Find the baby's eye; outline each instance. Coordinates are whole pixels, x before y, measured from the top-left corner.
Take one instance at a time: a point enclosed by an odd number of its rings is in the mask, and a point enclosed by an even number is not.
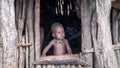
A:
[[[60,34],[62,32],[57,32]]]

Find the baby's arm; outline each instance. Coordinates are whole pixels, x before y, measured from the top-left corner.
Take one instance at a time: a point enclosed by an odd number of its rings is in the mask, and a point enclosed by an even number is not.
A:
[[[68,42],[68,40],[65,40],[66,47],[68,54],[72,54],[72,52],[70,46]]]
[[[42,56],[46,56],[47,51],[48,51],[53,44],[53,39],[44,49],[42,53]]]

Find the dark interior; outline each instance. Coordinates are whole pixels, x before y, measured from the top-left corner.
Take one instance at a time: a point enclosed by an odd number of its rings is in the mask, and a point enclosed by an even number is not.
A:
[[[51,31],[50,29],[52,28],[50,28],[53,23],[57,22],[61,23],[64,27],[66,36],[65,38],[69,40],[69,43],[73,53],[76,54],[74,53],[79,53],[81,50],[81,35],[78,37],[74,39],[70,40],[68,39],[71,37],[75,35],[79,32],[81,32],[81,19],[77,17],[74,4],[74,0],[41,0],[41,20],[40,18],[41,22],[41,27],[43,27],[45,33],[44,36],[44,42],[41,48],[42,48],[42,52],[44,48],[49,42],[49,41],[53,39],[52,34],[51,36]],[[58,2],[60,1],[63,1],[64,2],[63,7],[63,14],[61,14],[58,10],[58,14],[56,14],[56,12],[55,8],[57,7],[59,11],[60,7],[58,6]],[[52,48],[48,51],[47,55],[49,55],[53,54],[53,50]],[[69,4],[73,5],[70,7],[73,9],[69,9],[69,15],[67,14],[68,12],[67,12],[68,10],[67,5],[71,5]]]

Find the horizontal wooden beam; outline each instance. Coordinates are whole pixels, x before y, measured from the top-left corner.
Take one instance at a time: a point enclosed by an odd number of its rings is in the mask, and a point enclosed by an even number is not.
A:
[[[19,43],[18,42],[17,47],[22,47],[31,46],[33,44],[29,43],[25,43],[23,44]]]
[[[120,49],[120,43],[113,45],[113,49],[115,50]]]
[[[116,43],[118,44],[113,45],[113,49],[115,50],[120,49],[120,43]],[[85,51],[81,53],[90,53],[94,52],[94,49],[92,47],[91,49],[85,50],[83,50]]]
[[[33,44],[29,43],[27,43],[23,44],[19,43],[18,42],[17,47],[22,47],[31,46]],[[0,43],[0,47],[3,47],[3,44]]]
[[[116,9],[119,9],[120,11],[120,1],[113,1],[112,3],[112,7]]]
[[[42,65],[42,64],[46,65],[50,64],[59,65],[63,64],[64,65],[72,64],[76,65],[80,65],[85,67],[90,66],[88,63],[80,59],[79,60],[79,55],[77,54],[69,54],[71,55],[67,55],[53,56],[55,55],[48,56],[40,57],[40,59],[33,62],[34,65]]]
[[[79,55],[77,54],[65,54],[67,55],[63,55],[55,56],[56,55],[44,56],[40,57],[40,60],[49,60],[47,61],[54,59],[56,59],[57,57],[58,60],[62,58],[66,58],[67,56],[67,59],[75,58],[79,58]]]
[[[85,51],[81,53],[90,53],[94,52],[94,49],[92,47],[91,49],[85,50],[83,50]]]
[[[41,61],[43,60],[38,60],[33,62],[34,65],[42,65],[42,64],[46,65],[50,64],[59,65],[66,65],[70,64],[71,66],[71,64],[76,65],[80,65],[84,67],[91,66],[89,64],[84,61],[81,60],[77,58],[72,59],[74,58],[70,59],[67,59],[67,56],[65,60],[65,58],[60,60],[54,59],[47,61],[49,60],[44,61],[46,60]]]

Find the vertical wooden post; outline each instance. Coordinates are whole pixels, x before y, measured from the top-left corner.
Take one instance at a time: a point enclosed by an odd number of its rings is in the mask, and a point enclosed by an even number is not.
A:
[[[3,53],[4,51],[3,56],[3,67],[1,68],[17,68],[16,55],[17,50],[16,52],[17,49],[15,48],[17,48],[16,45],[17,40],[16,42],[17,38],[16,40],[17,36],[17,32],[15,26],[15,19],[14,4],[14,0],[0,0],[0,21],[2,29],[1,28],[1,33],[3,40]]]
[[[34,45],[34,39],[33,26],[33,8],[34,0],[29,0],[28,3],[27,7],[28,5],[27,10],[27,22],[26,20],[27,24],[29,33],[29,40],[32,45],[31,47],[30,45],[30,57],[29,55],[30,59],[30,68],[34,68],[34,65],[32,64],[33,60],[34,62],[35,56],[34,57],[35,53],[34,50],[35,52]]]
[[[25,66],[25,48],[23,47],[19,47],[20,51],[20,55],[19,59],[20,57],[19,62],[19,68],[24,68]],[[24,44],[25,42],[25,36],[22,36],[21,44]]]
[[[15,1],[15,22],[16,22],[16,28],[18,33],[18,19],[17,19],[19,15],[18,14],[19,14],[19,0]],[[17,53],[16,54],[17,55],[17,65],[18,67],[17,68],[19,68],[19,49],[17,49]],[[18,43],[18,40],[17,43]],[[18,34],[18,35],[20,35]],[[18,36],[19,37],[19,36]],[[19,39],[19,38],[18,38]]]
[[[91,34],[90,25],[91,27],[90,23],[92,12],[94,8],[92,4],[94,4],[95,1],[94,0],[90,1],[92,0],[81,0],[81,13],[82,27],[82,52],[84,52],[84,50],[88,50],[92,48]],[[87,68],[93,68],[93,57],[92,53],[88,53],[90,54],[84,54],[83,56],[83,60],[84,60],[90,64],[90,67]]]
[[[40,45],[41,47],[40,42],[40,0],[35,0],[35,57],[36,59],[34,60],[38,60],[40,57],[40,51],[41,53]],[[36,68],[40,68],[40,65],[36,65]]]
[[[29,49],[30,48],[26,47],[26,68],[30,68],[29,55]],[[25,40],[27,44],[28,42],[28,26],[26,24],[25,32],[26,30],[25,35],[25,39],[27,40]]]
[[[2,68],[2,58],[3,52],[2,47],[0,47],[0,68]]]
[[[97,18],[98,27],[101,32],[100,33],[99,31],[100,35],[99,41],[98,41],[101,46],[103,57],[104,64],[104,68],[118,68],[117,62],[114,51],[112,48],[112,42],[110,28],[110,16],[109,18],[110,14],[111,4],[111,0],[96,0],[96,4]]]
[[[100,45],[98,44],[97,39],[99,39],[100,34],[98,34],[98,38],[97,35],[97,33],[96,33],[98,28],[98,33],[99,32],[99,28],[98,27],[97,29],[97,24],[96,20],[97,22],[96,18],[97,20],[96,16],[97,17],[96,13],[96,9],[95,11],[94,9],[91,21],[91,30],[92,38],[93,42],[92,40],[93,44],[94,52],[94,67],[97,68],[104,68],[103,64],[103,60],[102,53],[101,55],[99,48],[100,50]]]
[[[2,68],[2,60],[3,50],[2,46],[4,45],[2,45],[3,43],[1,35],[1,32],[0,35],[0,68]]]
[[[118,27],[119,29],[118,22],[119,22],[117,18],[117,17],[119,13],[119,11],[115,9],[112,9],[112,32],[113,44],[117,44],[119,41],[119,32],[118,29],[119,31]],[[115,50],[116,55],[118,64],[118,67],[120,67],[120,50]]]

